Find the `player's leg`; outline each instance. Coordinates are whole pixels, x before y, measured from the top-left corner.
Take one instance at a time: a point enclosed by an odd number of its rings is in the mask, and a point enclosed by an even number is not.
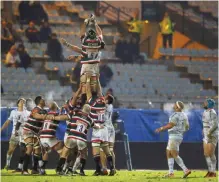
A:
[[[26,147],[26,152],[24,156],[23,169],[22,174],[29,174],[28,171],[28,167],[30,160],[31,155],[33,151],[34,147],[35,138],[33,137],[27,137],[29,138],[24,138],[24,140]]]
[[[70,150],[73,150],[77,145],[77,143],[72,139],[65,137],[64,140],[64,146],[62,150],[58,164],[56,169],[56,173],[59,174],[63,174],[63,171],[62,170],[68,156],[70,152]]]
[[[168,165],[169,170],[168,175],[167,173],[164,177],[168,178],[173,177],[174,177],[174,158],[173,158],[169,149],[166,149],[166,154]]]
[[[209,153],[211,158],[212,166],[212,175],[211,173],[210,177],[216,177],[216,166],[217,162],[215,154],[215,151],[216,145],[212,143],[210,143],[209,146]]]
[[[115,169],[114,169],[112,156],[110,151],[108,142],[102,142],[101,144],[101,148],[102,148],[106,156],[107,160],[110,170],[110,174],[108,175],[114,175],[115,173]]]
[[[17,169],[14,171],[12,172],[22,172],[23,167],[23,163],[26,150],[26,146],[24,142],[24,141],[20,143],[19,146],[20,152],[20,156]]]
[[[112,156],[114,169],[115,169],[115,159],[114,146],[114,142],[109,142],[109,146],[110,152]]]
[[[169,140],[170,144],[170,151],[171,155],[179,166],[181,167],[184,173],[183,179],[184,178],[186,178],[190,173],[191,175],[191,172],[185,165],[182,159],[179,155],[179,147],[182,141],[183,140],[178,140],[172,139],[174,140]]]
[[[92,148],[93,158],[96,166],[96,170],[94,174],[93,175],[97,176],[101,174],[101,169],[100,154],[100,142],[92,142]]]
[[[101,161],[102,171],[104,175],[108,175],[107,166],[107,162],[105,152],[104,154],[102,147],[100,150],[100,155]]]
[[[6,161],[5,169],[7,170],[10,169],[10,163],[13,153],[17,146],[19,141],[18,139],[19,138],[14,135],[12,135],[10,139],[9,146],[9,148],[7,152]]]
[[[43,161],[42,163],[42,152],[40,144],[38,138],[35,138],[34,148],[33,163],[33,168],[31,172],[31,174],[39,174],[38,168],[38,164],[39,166],[42,165]]]
[[[88,149],[87,151],[87,146],[86,142],[85,142],[78,140],[77,139],[77,144],[78,148],[80,151],[80,166],[81,164],[80,173],[78,173],[82,176],[85,176],[84,170],[86,163],[87,157],[88,151],[87,153]]]

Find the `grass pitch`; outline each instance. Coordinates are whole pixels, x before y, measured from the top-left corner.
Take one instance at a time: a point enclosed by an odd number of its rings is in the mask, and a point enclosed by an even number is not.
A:
[[[203,171],[193,170],[191,175],[186,179],[182,179],[183,173],[182,171],[175,171],[175,177],[170,179],[161,178],[168,172],[166,171],[160,171],[146,170],[138,171],[140,170],[134,171],[124,171],[126,170],[117,171],[117,174],[114,176],[92,176],[92,175],[94,171],[90,170],[85,171],[87,176],[83,177],[79,176],[58,176],[56,175],[54,170],[47,170],[47,175],[45,176],[33,175],[35,176],[23,176],[19,173],[11,173],[11,171],[7,171],[3,170],[1,172],[1,181],[4,182],[67,182],[71,181],[78,182],[136,182],[163,182],[161,181],[170,182],[214,182],[218,181],[218,178],[203,178],[207,171]]]

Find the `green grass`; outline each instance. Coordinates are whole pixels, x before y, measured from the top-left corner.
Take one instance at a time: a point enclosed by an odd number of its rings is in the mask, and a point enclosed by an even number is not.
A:
[[[170,179],[165,179],[161,177],[168,171],[152,171],[148,170],[136,171],[127,171],[123,170],[121,171],[117,171],[117,174],[114,176],[92,176],[92,175],[94,171],[89,170],[85,171],[88,176],[83,177],[79,176],[58,176],[56,175],[54,170],[47,170],[47,175],[45,176],[37,176],[39,175],[31,176],[22,176],[20,173],[14,174],[9,171],[2,170],[1,173],[1,181],[4,182],[65,182],[69,181],[78,182],[128,182],[162,182],[162,181],[169,182],[169,181],[174,182],[214,182],[218,181],[218,178],[203,178],[203,177],[206,173],[206,171],[200,171],[196,170],[192,171],[192,174],[186,179],[182,179],[183,172],[181,171],[175,171],[175,177]]]

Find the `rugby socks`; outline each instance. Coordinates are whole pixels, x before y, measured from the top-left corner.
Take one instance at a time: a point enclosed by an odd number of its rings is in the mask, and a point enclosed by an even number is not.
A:
[[[9,166],[10,166],[10,162],[12,157],[12,155],[8,155],[7,153],[6,161],[6,165]]]
[[[115,155],[113,150],[112,149],[111,153],[113,161],[113,166],[115,170]]]
[[[81,161],[80,157],[77,157],[72,170],[74,172],[77,170],[81,163]]]
[[[23,166],[24,156],[23,156],[21,157],[20,157],[18,166],[19,167],[17,168],[22,170]]]
[[[25,153],[23,167],[23,171],[28,171],[28,166],[30,159],[30,155],[26,154]]]
[[[45,164],[44,163],[42,159],[42,155],[40,155],[38,162],[39,167],[41,167]]]
[[[97,172],[101,172],[101,168],[100,159],[100,155],[96,155],[95,157],[94,155],[94,159],[96,166],[96,170]]]
[[[188,170],[183,161],[181,157],[179,156],[178,155],[175,159],[176,163],[183,169],[184,173]]]
[[[65,163],[62,169],[64,172],[66,170],[69,164],[69,162],[65,161]]]
[[[174,158],[168,158],[168,164],[169,170],[169,174],[173,174],[174,172]]]
[[[212,162],[210,157],[205,157],[208,168],[208,171],[211,172],[212,172]]]
[[[114,168],[112,156],[110,155],[111,156],[107,156],[107,159],[110,170],[113,170]]]
[[[215,172],[216,170],[216,166],[217,162],[215,154],[211,156],[212,168],[212,172]]]
[[[44,169],[46,168],[46,164],[49,162],[45,160],[43,160],[43,166],[42,164],[41,168]]]
[[[80,171],[83,172],[86,164],[86,159],[81,158],[80,161],[81,167]]]
[[[57,168],[56,169],[57,172],[61,172],[62,170],[63,165],[65,164],[66,158],[60,158],[58,164]]]
[[[33,170],[37,171],[38,165],[40,158],[40,156],[35,154],[34,153],[33,159],[34,161]]]

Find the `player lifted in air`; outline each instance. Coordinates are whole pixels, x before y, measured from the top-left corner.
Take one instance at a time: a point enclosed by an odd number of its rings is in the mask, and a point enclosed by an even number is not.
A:
[[[215,154],[215,149],[217,145],[218,139],[218,118],[216,112],[213,108],[214,108],[215,102],[213,99],[208,99],[204,102],[203,106],[205,110],[203,114],[202,120],[203,122],[203,136],[204,134],[203,143],[204,153],[208,168],[208,173],[204,176],[207,177],[216,177],[216,166],[217,162]]]
[[[105,99],[102,95],[102,92],[99,80],[97,82],[97,86],[95,90],[91,91],[90,80],[91,82],[91,75],[87,73],[86,78],[86,91],[87,91],[86,95],[87,99],[87,103],[91,106],[91,111],[90,115],[96,124],[97,123],[104,128],[100,129],[93,129],[91,142],[92,140],[92,148],[94,160],[96,164],[96,170],[94,174],[96,176],[100,175],[102,174],[101,169],[100,153],[100,149],[102,149],[105,154],[107,158],[108,164],[110,168],[110,174],[108,174],[112,176],[115,175],[115,170],[114,168],[112,156],[110,152],[108,141],[108,130],[104,123],[105,121],[105,116],[106,106]]]
[[[11,111],[9,118],[7,120],[3,125],[1,129],[1,132],[8,127],[12,120],[13,124],[13,127],[11,137],[9,143],[9,148],[7,152],[6,164],[5,168],[6,170],[10,169],[10,163],[12,156],[13,153],[18,144],[20,144],[20,148],[22,151],[23,145],[23,143],[21,143],[21,139],[20,141],[22,135],[20,131],[21,131],[20,129],[18,133],[16,133],[16,125],[17,123],[20,119],[22,114],[28,114],[25,111],[24,107],[25,103],[25,99],[23,98],[19,98],[17,102],[17,109]],[[20,160],[22,163],[23,158],[22,154],[21,155]],[[20,169],[23,166],[19,166]]]
[[[36,107],[32,110],[27,122],[25,124],[23,128],[23,133],[22,133],[26,147],[26,152],[24,158],[23,169],[22,174],[26,175],[30,174],[28,172],[28,166],[32,152],[34,152],[34,165],[31,174],[38,174],[39,172],[37,171],[38,163],[41,157],[41,150],[39,142],[39,132],[41,129],[44,121],[46,120],[50,120],[52,118],[48,117],[47,113],[44,109],[45,105],[45,101],[42,96],[37,96],[35,99],[35,101]]]
[[[81,59],[82,68],[81,69],[81,76],[80,80],[82,87],[82,94],[86,93],[85,83],[86,85],[86,73],[92,74],[91,81],[91,85],[92,89],[97,86],[96,85],[97,81],[99,78],[99,65],[101,53],[100,50],[104,48],[104,44],[102,38],[102,32],[100,28],[97,24],[95,20],[93,15],[92,14],[90,18],[85,20],[85,23],[82,28],[81,34],[82,48],[80,48],[67,42],[66,40],[62,39],[61,40],[62,43],[73,50],[74,51],[81,54],[82,58]],[[68,58],[71,59],[71,56]]]
[[[182,159],[179,155],[179,147],[183,139],[183,133],[189,129],[189,124],[187,116],[181,111],[184,109],[184,105],[183,102],[179,101],[177,101],[174,105],[174,110],[175,112],[171,115],[169,119],[169,123],[166,125],[155,130],[157,131],[154,132],[159,133],[163,131],[168,130],[169,139],[166,151],[169,169],[169,173],[164,177],[173,177],[174,175],[173,171],[174,163],[174,159],[178,165],[183,169],[184,173],[183,179],[184,178],[186,178],[191,172],[185,165]]]

